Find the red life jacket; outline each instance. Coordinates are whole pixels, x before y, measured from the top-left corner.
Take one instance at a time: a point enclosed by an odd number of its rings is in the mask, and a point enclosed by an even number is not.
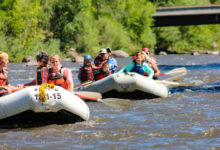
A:
[[[82,69],[80,78],[82,82],[88,81],[89,80],[93,80],[93,76],[92,67],[90,66],[82,66]]]
[[[95,79],[96,81],[101,79],[105,77],[105,75],[104,74],[100,74],[96,76]]]
[[[52,84],[63,87],[63,88],[68,90],[68,85],[66,81],[66,79],[61,72],[61,69],[64,67],[62,66],[54,76],[54,73],[52,73],[52,69],[50,67],[49,70],[48,83],[51,84]]]
[[[95,79],[96,81],[101,79],[110,75],[110,71],[106,72],[103,72],[101,68],[100,69],[95,71],[94,77],[94,81]]]
[[[0,86],[3,86],[8,85],[7,74],[7,73],[2,70],[0,73]]]

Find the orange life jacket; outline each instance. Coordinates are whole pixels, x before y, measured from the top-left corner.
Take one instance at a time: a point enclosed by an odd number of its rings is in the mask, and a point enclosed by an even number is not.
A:
[[[50,67],[49,70],[48,83],[51,84],[52,84],[63,87],[64,89],[68,90],[68,85],[66,81],[66,79],[61,72],[61,69],[64,67],[62,66],[58,71],[56,74],[52,73],[52,69]]]
[[[7,73],[2,70],[0,73],[0,86],[3,86],[8,85],[7,74]]]

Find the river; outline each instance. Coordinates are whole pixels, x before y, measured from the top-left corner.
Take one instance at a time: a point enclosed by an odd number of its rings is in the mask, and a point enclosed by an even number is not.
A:
[[[194,83],[188,87],[182,87],[170,89],[171,93],[170,97],[161,99],[144,100],[132,101],[130,109],[126,110],[122,110],[110,107],[100,103],[88,102],[91,114],[90,120],[73,124],[55,125],[54,124],[47,126],[32,128],[0,129],[0,149],[18,149],[25,150],[36,149],[34,150],[46,149],[50,150],[55,149],[121,149],[127,149],[131,150],[138,149],[162,150],[160,149],[177,150],[183,150],[187,149],[200,150],[215,150],[220,149],[220,55],[200,55],[196,56],[186,55],[171,55],[167,56],[157,56],[161,72],[165,72],[180,67],[186,67],[188,72],[181,82],[188,83]],[[32,80],[35,73],[36,66],[27,66],[23,63],[17,64],[10,63],[8,67],[9,71],[9,80],[12,85],[20,83],[26,83]],[[81,64],[64,61],[63,65],[72,69],[75,85],[79,83],[77,79],[77,75],[78,69]],[[126,65],[131,59],[121,58],[117,60],[120,67]],[[165,79],[169,76],[162,76],[158,79]]]

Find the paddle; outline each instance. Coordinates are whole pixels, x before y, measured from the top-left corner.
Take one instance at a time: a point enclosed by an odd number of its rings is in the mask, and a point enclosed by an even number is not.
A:
[[[165,81],[172,81],[170,82],[176,81],[174,82],[178,81],[182,81],[182,76],[175,76],[165,79]]]
[[[162,81],[158,81],[163,84],[164,84],[168,87],[170,88],[177,87],[186,87],[190,85],[189,83],[184,83],[174,82],[163,80]]]
[[[76,92],[72,92],[77,95],[89,97],[97,99],[101,99],[102,97],[102,95],[100,93],[96,92],[83,91],[80,91]]]
[[[76,88],[82,86],[87,85],[95,81],[88,81],[90,82],[86,82],[75,86],[73,87]]]
[[[98,99],[85,96],[79,95],[78,95],[80,98],[93,101],[101,102],[106,105],[116,108],[121,108],[119,109],[125,110],[129,109],[131,101],[129,100],[114,98]]]
[[[186,75],[187,71],[188,70],[184,67],[180,68],[177,68],[164,73],[160,73],[159,76],[164,75],[177,76],[182,76]]]

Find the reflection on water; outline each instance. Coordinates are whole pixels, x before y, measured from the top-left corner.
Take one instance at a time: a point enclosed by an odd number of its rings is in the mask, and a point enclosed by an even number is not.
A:
[[[11,129],[13,130],[0,129],[0,149],[90,149],[169,149],[173,150],[180,149],[196,149],[201,150],[210,149],[215,150],[220,149],[220,84],[220,57],[217,55],[201,55],[197,56],[181,55],[175,55],[173,56],[160,56],[156,58],[159,60],[159,67],[162,72],[168,71],[175,68],[184,67],[188,68],[188,74],[184,77],[182,82],[189,82],[194,84],[188,87],[182,87],[171,89],[171,97],[164,99],[160,99],[133,101],[129,110],[124,111],[107,106],[101,103],[88,103],[91,113],[91,119],[86,122],[81,122],[73,124],[57,125],[51,125],[43,127],[27,129]],[[26,67],[25,64],[9,64],[9,79],[11,84],[24,83],[28,82],[33,79],[35,66]],[[63,62],[63,65],[72,69],[74,76],[75,85],[79,83],[77,79],[78,68],[81,64],[78,63],[74,64],[70,62]],[[124,59],[117,59],[120,67],[126,65],[131,59],[130,60]],[[169,76],[161,76],[160,79],[165,79]]]

